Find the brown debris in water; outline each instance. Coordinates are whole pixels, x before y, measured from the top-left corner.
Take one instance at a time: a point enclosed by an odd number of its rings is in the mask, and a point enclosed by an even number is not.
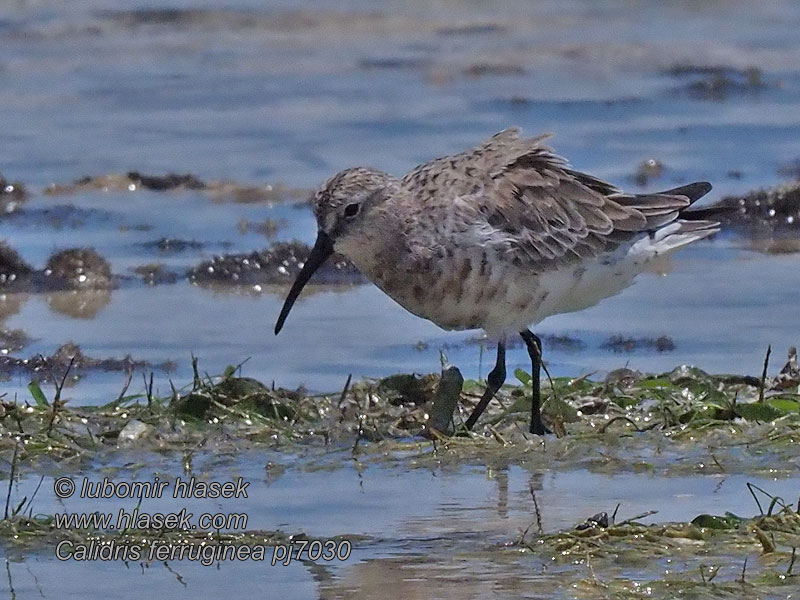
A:
[[[27,193],[25,186],[21,183],[8,180],[0,173],[0,197],[7,199],[22,200],[26,197]]]
[[[195,33],[199,30],[207,32],[224,31],[270,31],[284,33],[323,29],[326,34],[334,32],[352,36],[354,31],[364,29],[371,32],[378,26],[390,20],[390,16],[374,12],[364,12],[348,11],[341,7],[328,11],[319,6],[275,11],[264,13],[254,10],[243,10],[235,8],[218,8],[211,4],[212,8],[137,8],[118,10],[101,10],[96,13],[103,27],[110,25],[135,30],[141,27],[162,28],[173,31],[190,30]]]
[[[675,345],[671,338],[667,336],[660,336],[657,338],[632,338],[619,335],[616,335],[611,337],[601,345],[602,348],[610,350],[616,353],[628,353],[643,349],[650,350],[655,350],[659,352],[670,352],[675,349]]]
[[[390,404],[397,405],[408,404],[419,405],[432,401],[436,391],[439,378],[435,375],[431,374],[424,376],[420,376],[413,374],[399,374],[386,377],[377,382],[376,391],[387,399]]]
[[[550,350],[556,349],[560,351],[569,352],[575,352],[580,351],[586,348],[586,343],[581,339],[565,334],[543,334],[539,336],[545,349]],[[485,345],[489,343],[489,339],[483,334],[466,339],[463,343],[455,344],[455,346],[464,345]],[[513,336],[506,340],[506,348],[512,348],[523,347],[524,343],[520,336]],[[418,349],[426,349],[427,345],[422,342],[418,342]],[[451,346],[443,344],[444,349]],[[494,346],[494,342],[490,345]]]
[[[477,22],[473,23],[468,23],[444,26],[437,29],[436,33],[443,36],[463,36],[501,33],[506,32],[508,28],[505,24],[494,22]]]
[[[63,250],[55,253],[50,257],[44,269],[36,270],[23,261],[17,252],[0,241],[0,290],[19,292],[40,292],[110,290],[116,286],[116,280],[112,274],[109,262],[92,248],[75,248]]]
[[[192,174],[182,174],[168,173],[164,175],[143,174],[137,171],[131,171],[124,174],[109,174],[83,177],[68,184],[51,183],[44,191],[44,195],[65,195],[91,191],[101,191],[134,192],[142,189],[157,192],[180,191],[201,191],[210,196],[213,201],[231,201],[241,203],[270,203],[287,200],[297,200],[308,196],[308,191],[290,188],[281,184],[244,185],[228,181],[204,181]]]
[[[727,207],[732,209],[713,217],[728,225],[737,226],[745,226],[765,230],[787,229],[796,230],[800,225],[800,182],[791,182],[767,188],[762,188],[737,196],[727,196],[711,208],[720,207]]]
[[[44,275],[56,282],[56,286],[77,289],[109,289],[114,287],[110,266],[107,260],[92,248],[74,248],[58,252],[50,257],[44,271]]]
[[[768,86],[763,77],[762,71],[757,67],[751,67],[744,69],[737,69],[729,66],[707,65],[677,64],[668,70],[668,74],[688,81],[682,88],[693,98],[701,100],[716,101],[722,101],[734,94],[753,93],[767,88]]]
[[[638,166],[635,172],[630,178],[637,186],[643,187],[647,185],[650,181],[659,179],[664,175],[665,167],[663,162],[657,159],[652,158],[643,161]]]
[[[424,58],[398,57],[388,57],[384,58],[366,58],[358,61],[358,66],[365,70],[379,70],[414,69],[426,67],[430,65],[430,59]]]
[[[85,191],[135,191],[140,188],[156,191],[165,191],[179,189],[205,189],[206,184],[194,175],[169,173],[163,176],[142,174],[137,171],[132,171],[125,174],[111,174],[95,176],[85,176],[76,180],[70,184],[50,184],[43,192],[48,195],[59,195],[70,194]]]
[[[133,269],[134,273],[141,278],[143,282],[150,286],[176,283],[179,277],[177,273],[170,271],[162,264],[157,263],[155,264],[141,265]]]
[[[65,195],[88,191],[116,191],[131,190],[130,186],[134,185],[127,175],[123,174],[107,174],[109,175],[91,176],[85,176],[74,181],[68,184],[62,184],[52,183],[42,191],[46,195]]]
[[[26,276],[33,272],[32,267],[25,262],[15,250],[3,242],[0,242],[0,289],[8,284],[12,283],[22,276]]]
[[[295,419],[296,412],[292,405],[302,398],[301,393],[284,390],[272,390],[253,378],[228,376],[213,385],[196,385],[189,393],[176,399],[171,407],[179,414],[204,419],[214,415],[221,409],[234,408],[238,411],[247,411],[259,415],[280,420]]]
[[[237,224],[237,228],[241,234],[254,233],[262,235],[269,239],[274,238],[280,228],[287,223],[283,220],[279,221],[271,218],[267,218],[259,221],[252,221],[245,219],[240,220]]]
[[[493,63],[474,63],[465,68],[462,73],[472,78],[478,78],[488,76],[508,76],[515,75],[517,76],[526,74],[525,70],[522,66],[515,64]]]
[[[205,247],[206,243],[193,240],[188,240],[177,238],[168,238],[164,237],[154,241],[143,243],[142,246],[147,249],[156,249],[162,253],[179,253],[191,250],[199,250]]]
[[[53,375],[61,376],[69,366],[70,373],[76,377],[91,371],[108,372],[128,372],[145,368],[167,372],[172,371],[175,367],[174,361],[166,361],[158,363],[135,359],[129,355],[122,358],[96,358],[85,355],[79,345],[69,342],[62,345],[50,356],[46,357],[39,354],[26,358],[9,355],[0,355],[0,375],[7,377],[14,374],[27,373],[36,381],[42,381],[51,379]]]
[[[766,236],[761,236],[748,239],[746,243],[747,247],[755,251],[773,255],[793,254],[800,253],[800,239],[781,235],[780,237]]]
[[[270,204],[280,202],[286,202],[307,201],[310,196],[310,190],[292,188],[282,184],[265,184],[257,186],[237,184],[233,182],[219,181],[207,182],[205,192],[216,202],[230,202],[246,204]]]
[[[173,190],[178,188],[182,189],[197,190],[206,188],[206,184],[192,174],[179,174],[169,173],[163,176],[155,176],[142,174],[136,171],[127,172],[127,176],[134,184],[150,190],[161,191]]]
[[[13,212],[18,206],[22,202],[27,199],[27,191],[25,187],[22,183],[9,181],[0,172],[0,212],[7,214]]]
[[[278,242],[267,249],[246,254],[228,254],[215,257],[191,269],[188,274],[191,281],[200,284],[254,285],[289,284],[296,278],[310,252],[310,247],[300,242]],[[350,261],[339,254],[335,254],[322,265],[315,274],[311,283],[320,284],[355,284],[364,283],[365,279]]]
[[[638,371],[627,368],[621,368],[610,371],[607,375],[604,382],[608,390],[615,388],[624,390],[632,387],[640,381],[643,375]]]
[[[0,329],[0,354],[6,355],[23,349],[31,342],[31,338],[21,329],[4,329]]]

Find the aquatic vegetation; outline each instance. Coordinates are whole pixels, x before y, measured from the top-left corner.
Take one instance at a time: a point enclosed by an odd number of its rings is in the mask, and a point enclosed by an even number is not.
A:
[[[469,464],[559,469],[581,468],[604,473],[652,471],[667,476],[682,473],[792,472],[799,457],[800,396],[783,375],[772,379],[710,374],[686,365],[656,376],[619,368],[601,382],[585,377],[552,379],[545,387],[544,417],[561,437],[544,439],[527,434],[530,375],[518,369],[518,385],[506,385],[475,433],[463,430],[463,420],[482,393],[482,382],[463,379],[454,367],[444,366],[444,376],[400,374],[376,380],[348,381],[338,393],[315,395],[281,389],[238,374],[241,366],[231,366],[220,376],[203,375],[195,358],[193,381],[164,398],[155,395],[146,377],[144,392],[129,393],[130,378],[117,398],[103,406],[81,407],[63,401],[62,389],[76,360],[58,364],[54,394],[31,382],[30,398],[0,403],[0,456],[11,469],[9,485],[13,485],[15,471],[62,472],[60,465],[88,466],[134,451],[173,455],[190,471],[193,454],[204,452],[225,456],[260,447],[289,454],[304,450],[306,469],[336,468],[341,461],[427,469]],[[543,527],[533,486],[531,524],[505,543],[479,543],[460,557],[468,561],[513,561],[529,569],[544,568],[543,585],[567,585],[580,597],[642,595],[670,598],[679,593],[699,597],[734,597],[743,590],[776,591],[798,583],[794,560],[800,541],[800,517],[791,502],[751,485],[757,516],[702,513],[687,522],[641,523],[656,510],[626,518],[602,511],[571,527],[551,531]],[[34,513],[35,493],[14,505],[7,503],[0,525],[0,545],[10,554],[37,553],[64,541],[64,553],[98,552],[102,549],[139,547],[146,558],[152,545],[189,546],[272,548],[299,539],[317,539],[305,534],[255,530],[201,532],[178,529],[128,529],[121,531],[56,527],[53,515]],[[370,537],[341,534],[333,537],[364,546],[375,542]],[[460,403],[452,425],[436,407]]]
[[[127,172],[127,177],[132,181],[135,186],[140,186],[146,189],[158,191],[172,190],[178,188],[191,190],[200,189],[205,189],[206,184],[191,174],[179,174],[169,173],[164,176],[145,175],[135,171]]]
[[[652,349],[661,352],[670,352],[675,349],[675,345],[671,338],[667,336],[660,336],[657,338],[640,338],[638,339],[617,335],[611,337],[603,343],[602,347],[618,353],[628,352],[632,352],[638,349]]]
[[[143,282],[149,285],[157,285],[172,284],[177,282],[179,278],[179,274],[169,270],[163,264],[157,263],[152,263],[138,266],[133,269],[134,274],[141,278]]]
[[[633,175],[629,177],[630,180],[641,187],[645,186],[652,181],[658,180],[662,178],[665,172],[666,168],[662,161],[652,158],[641,161]]]
[[[34,270],[20,256],[18,252],[3,242],[0,242],[0,287],[1,287],[13,282],[19,278],[29,274]]]
[[[8,214],[14,212],[19,206],[23,202],[27,199],[28,195],[27,189],[21,182],[7,180],[0,172],[0,210],[4,214]]]
[[[107,290],[117,286],[108,261],[92,248],[72,248],[59,251],[51,255],[44,269],[36,271],[26,263],[15,250],[0,242],[0,289],[12,291],[79,290]]]
[[[64,250],[52,255],[48,261],[43,274],[52,280],[60,282],[60,286],[77,289],[107,289],[114,286],[110,266],[107,260],[92,248],[77,248]]]
[[[476,432],[464,431],[463,420],[483,393],[483,383],[449,376],[445,393],[439,375],[400,374],[376,380],[348,381],[343,390],[329,394],[309,394],[302,390],[286,390],[237,375],[238,367],[229,367],[224,374],[214,377],[201,373],[195,358],[193,381],[163,397],[152,394],[152,376],[143,393],[129,394],[130,374],[119,397],[102,406],[77,406],[49,400],[39,383],[30,383],[31,399],[4,400],[0,423],[0,451],[8,453],[19,444],[22,462],[71,457],[90,461],[96,453],[125,452],[116,438],[132,418],[153,427],[147,443],[163,451],[182,451],[192,447],[212,430],[225,429],[227,446],[258,444],[289,450],[299,445],[333,449],[360,446],[365,456],[384,461],[407,460],[408,443],[420,450],[410,463],[421,467],[428,461],[469,462],[491,460],[531,462],[593,469],[646,467],[671,473],[765,469],[792,469],[789,459],[800,456],[794,445],[800,423],[800,399],[796,383],[783,375],[773,379],[711,374],[684,365],[662,375],[644,375],[628,369],[613,370],[603,382],[584,377],[551,379],[544,384],[543,416],[560,436],[544,439],[527,433],[524,425],[530,410],[530,374],[517,369],[518,385],[505,385]],[[88,368],[120,368],[115,362],[89,360],[76,349],[64,348],[49,359],[31,360],[30,366],[56,386],[57,393],[75,373]],[[453,437],[428,428],[432,413],[440,424],[442,419],[440,403],[458,408],[452,418]],[[126,357],[129,372],[142,366]],[[402,449],[402,460],[392,453]]]
[[[188,276],[192,282],[203,285],[215,284],[238,285],[263,285],[279,283],[290,283],[300,271],[310,252],[310,247],[302,242],[278,242],[266,249],[245,254],[224,254],[203,262],[189,271]],[[348,284],[363,283],[365,279],[350,261],[340,255],[335,255],[332,260],[327,261],[315,274],[315,284]]]
[[[723,101],[736,94],[752,93],[764,90],[774,84],[766,82],[761,69],[757,67],[739,69],[727,66],[711,65],[698,65],[682,63],[675,65],[668,70],[668,75],[688,81],[683,88],[691,98],[709,101]]]
[[[168,238],[164,237],[154,241],[143,243],[142,246],[147,249],[155,249],[162,253],[180,253],[189,250],[198,250],[204,248],[206,244],[202,242],[194,240],[188,240],[177,238]]]
[[[721,220],[732,226],[745,226],[763,228],[772,228],[792,230],[800,225],[800,183],[786,183],[773,187],[757,189],[742,195],[725,197],[719,202],[718,206],[731,206],[737,210],[721,216]]]
[[[45,195],[58,196],[94,192],[122,191],[133,192],[144,190],[156,192],[175,192],[200,191],[206,194],[214,201],[231,201],[241,203],[271,203],[283,201],[295,201],[307,197],[307,192],[279,184],[248,185],[230,181],[204,181],[190,173],[182,174],[168,173],[164,175],[143,174],[137,171],[131,171],[123,174],[115,173],[82,177],[71,183],[52,183],[42,191]]]
[[[31,340],[27,334],[22,329],[8,329],[2,328],[0,331],[0,354],[5,355],[21,350],[29,344]]]
[[[766,494],[774,501],[768,511],[751,518],[744,518],[728,513],[722,516],[700,514],[690,522],[643,525],[638,521],[650,514],[644,514],[615,523],[604,512],[569,530],[547,533],[526,531],[505,549],[521,549],[551,564],[566,577],[576,578],[575,569],[589,575],[574,585],[581,592],[589,595],[592,590],[607,597],[650,597],[665,598],[686,597],[699,598],[740,597],[743,592],[756,595],[785,593],[800,584],[800,573],[795,570],[796,550],[800,540],[800,518],[796,509],[783,500]],[[635,571],[649,573],[645,576],[630,576]],[[564,571],[564,567],[573,567],[571,572]]]
[[[130,354],[120,358],[105,357],[101,359],[85,355],[79,345],[70,342],[59,346],[49,357],[38,354],[23,358],[9,353],[0,353],[0,376],[7,378],[24,373],[37,382],[54,381],[59,378],[57,374],[69,369],[69,381],[76,381],[86,374],[97,371],[112,372],[116,371],[131,373],[135,370],[151,369],[168,372],[174,368],[174,363],[170,361],[155,363],[134,359]],[[21,345],[25,339],[21,331],[5,332],[7,336],[5,343]]]

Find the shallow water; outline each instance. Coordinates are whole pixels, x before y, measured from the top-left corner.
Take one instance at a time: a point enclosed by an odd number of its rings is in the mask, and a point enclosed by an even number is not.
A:
[[[399,174],[421,161],[469,146],[509,125],[558,134],[551,143],[577,167],[634,190],[652,190],[702,178],[715,184],[710,200],[781,181],[776,169],[800,156],[800,4],[786,1],[755,5],[749,2],[506,2],[491,8],[479,2],[320,2],[309,12],[292,2],[160,3],[176,11],[148,12],[151,3],[83,0],[55,5],[30,0],[0,6],[0,174],[27,185],[32,194],[20,211],[0,217],[0,237],[38,269],[57,249],[91,245],[110,261],[114,274],[131,277],[134,267],[158,262],[180,273],[217,253],[261,249],[275,240],[313,240],[313,217],[293,200],[271,204],[216,201],[206,192],[95,191],[56,196],[40,194],[47,185],[99,174],[189,172],[205,180],[228,180],[247,185],[279,184],[309,190],[343,167],[366,163]],[[244,374],[276,385],[326,391],[341,388],[346,378],[438,370],[440,348],[470,378],[487,373],[493,354],[468,341],[475,333],[447,333],[405,312],[371,285],[317,290],[301,299],[279,338],[271,333],[285,288],[226,290],[200,288],[180,277],[175,284],[150,287],[131,279],[109,293],[8,294],[2,298],[2,327],[22,330],[33,340],[19,355],[51,354],[61,343],[76,342],[87,355],[177,362],[174,372],[154,374],[158,392],[190,381],[192,352],[209,374],[246,360]],[[176,594],[208,591],[281,589],[285,596],[378,597],[377,573],[409,596],[455,597],[462,572],[451,566],[485,531],[492,542],[511,538],[530,522],[529,473],[518,467],[491,476],[471,466],[445,473],[387,467],[359,473],[347,466],[328,472],[290,470],[271,485],[261,484],[257,508],[247,507],[262,528],[302,529],[313,535],[363,533],[371,538],[348,562],[325,576],[299,565],[257,570],[239,562],[212,569],[186,563],[177,568],[189,584],[185,589],[166,569],[92,563],[59,568],[53,557],[34,555],[10,565],[17,597],[81,597],[87,577],[97,584],[97,597],[109,595],[124,575],[145,593],[167,588]],[[625,364],[644,371],[662,371],[691,362],[709,371],[759,374],[767,344],[774,348],[773,371],[798,336],[798,254],[770,255],[750,250],[747,238],[728,232],[677,254],[665,275],[647,274],[622,294],[580,313],[553,317],[536,328],[539,335],[571,336],[578,345],[544,347],[552,375],[599,374]],[[753,512],[743,486],[749,476],[663,478],[630,473],[614,475],[551,471],[538,476],[546,529],[567,527],[622,501],[626,516],[657,508],[655,520],[690,519],[698,512]],[[462,564],[477,577],[472,596],[528,593],[541,571],[522,577],[517,559],[488,563],[470,554]],[[98,404],[117,396],[125,376],[93,373],[65,393],[76,404]],[[614,334],[634,338],[670,337],[675,349],[615,353],[602,346]],[[664,162],[665,174],[640,189],[631,179],[641,161],[652,158]],[[165,237],[201,242],[203,246],[169,254],[146,245]],[[280,224],[273,238],[240,229],[240,222],[270,219]],[[727,84],[698,72],[676,75],[669,69],[686,66],[726,68]],[[28,398],[26,373],[1,384],[8,397]],[[798,478],[762,483],[776,493],[797,496]],[[237,467],[259,479],[265,458],[249,457]],[[509,354],[510,369],[527,366],[520,348]],[[36,509],[52,512],[54,498],[43,493]],[[31,477],[14,489],[21,498],[39,479]],[[746,68],[760,68],[759,84],[749,85]]]
[[[360,590],[357,597],[397,598],[396,588],[371,589],[371,579],[392,580],[406,590],[402,597],[449,597],[463,590],[464,578],[445,574],[457,564],[477,578],[476,584],[488,590],[509,576],[515,578],[514,589],[524,597],[538,597],[531,587],[542,577],[553,597],[570,597],[537,558],[520,555],[515,560],[491,550],[513,541],[536,520],[530,489],[534,489],[545,532],[571,528],[600,511],[611,515],[619,503],[617,521],[657,510],[641,522],[689,521],[699,513],[751,515],[758,512],[745,484],[751,483],[789,499],[797,493],[797,481],[780,477],[717,474],[704,476],[667,477],[628,473],[611,475],[579,470],[533,472],[517,466],[497,470],[475,466],[436,470],[418,469],[402,472],[379,466],[308,470],[304,461],[288,461],[286,455],[260,456],[225,461],[204,473],[223,482],[240,476],[250,482],[247,500],[176,500],[169,498],[142,500],[141,512],[173,512],[185,507],[192,512],[247,512],[249,529],[280,530],[325,538],[340,535],[353,539],[353,553],[345,562],[322,563],[321,567],[224,561],[214,568],[187,561],[154,563],[144,570],[134,563],[57,562],[51,549],[24,556],[11,555],[8,569],[18,598],[42,592],[45,597],[82,598],[86,577],[91,577],[98,597],[126,577],[140,589],[167,589],[180,598],[223,585],[218,580],[233,582],[237,591],[279,590],[292,598],[305,598],[322,588],[323,597],[349,597],[348,587]],[[35,505],[40,513],[83,511],[115,512],[137,508],[137,500],[106,499],[57,501],[44,495]],[[189,478],[174,467],[139,473],[129,479],[117,472],[115,481]],[[28,477],[15,488],[13,502],[33,493],[40,478]],[[283,460],[286,471],[274,478],[264,474],[265,458]],[[53,478],[46,476],[41,490],[52,490]],[[102,480],[102,473],[87,473],[93,482]],[[655,565],[647,574],[657,576],[661,567]],[[437,590],[433,596],[424,595],[431,585]]]

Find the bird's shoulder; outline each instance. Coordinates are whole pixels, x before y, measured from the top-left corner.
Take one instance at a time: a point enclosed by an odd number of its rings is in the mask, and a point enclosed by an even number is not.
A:
[[[521,140],[518,128],[509,128],[498,133],[474,147],[460,153],[439,157],[419,165],[410,171],[402,178],[400,185],[417,197],[430,198],[444,195],[453,198],[477,193],[484,186],[491,183],[498,167],[509,163],[526,147],[531,151],[549,136],[545,135],[526,140]]]

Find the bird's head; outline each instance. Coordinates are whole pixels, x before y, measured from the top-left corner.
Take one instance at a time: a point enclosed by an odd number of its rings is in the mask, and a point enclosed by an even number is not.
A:
[[[279,333],[293,305],[303,288],[314,273],[334,251],[336,247],[356,242],[366,226],[368,216],[373,209],[390,197],[392,188],[398,181],[392,176],[377,170],[359,167],[341,171],[330,179],[313,195],[312,206],[318,228],[316,241],[306,261],[296,279],[285,301],[275,326],[275,335]]]

